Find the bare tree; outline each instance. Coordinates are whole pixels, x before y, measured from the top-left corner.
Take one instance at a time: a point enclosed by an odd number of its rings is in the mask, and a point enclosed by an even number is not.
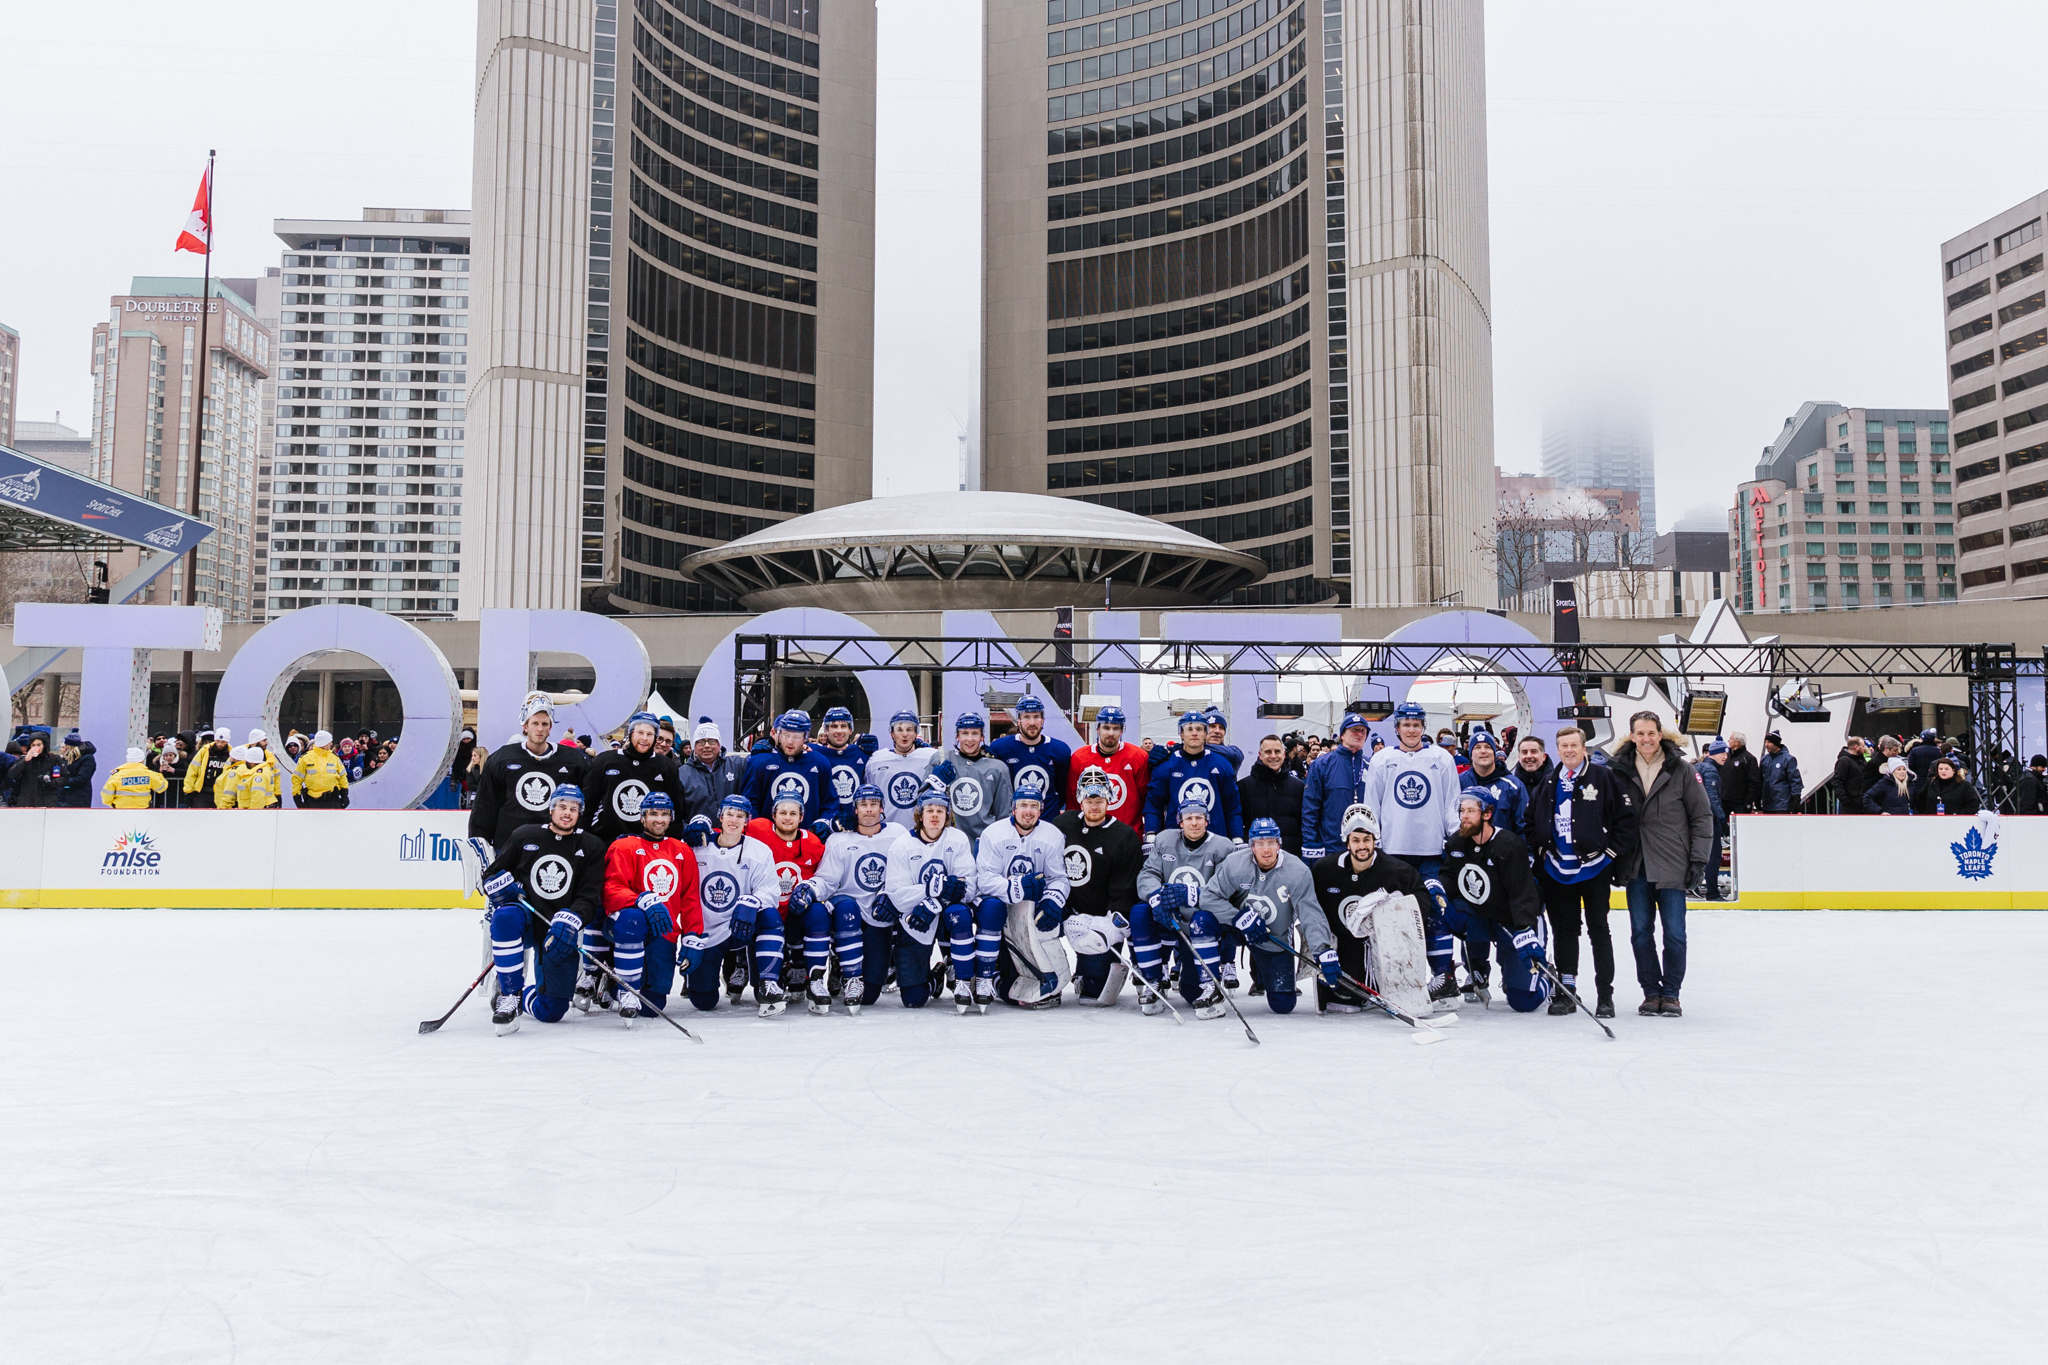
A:
[[[1507,609],[1527,610],[1526,596],[1544,584],[1544,522],[1535,497],[1526,497],[1501,500],[1493,517],[1474,533],[1481,559],[1494,565],[1500,606]]]
[[[15,605],[19,602],[84,602],[88,588],[90,564],[79,555],[54,551],[0,551],[0,626],[12,626]]]

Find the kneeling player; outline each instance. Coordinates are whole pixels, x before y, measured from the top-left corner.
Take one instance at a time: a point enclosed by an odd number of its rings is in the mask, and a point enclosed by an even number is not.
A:
[[[1166,1006],[1155,991],[1165,981],[1162,949],[1163,911],[1174,911],[1182,922],[1200,908],[1201,895],[1215,869],[1235,850],[1229,840],[1209,834],[1209,806],[1205,799],[1195,796],[1182,800],[1177,813],[1179,831],[1163,831],[1154,838],[1136,882],[1137,901],[1131,913],[1131,941],[1142,1011],[1152,1016],[1163,1012]],[[1184,984],[1196,979],[1192,958],[1183,953],[1179,955]],[[1220,931],[1212,916],[1203,917],[1204,933],[1213,938]],[[1172,930],[1165,929],[1166,947],[1173,947]]]
[[[883,991],[886,963],[894,958],[900,1001],[908,1008],[922,1008],[929,999],[932,948],[941,920],[950,922],[970,892],[975,872],[975,856],[966,835],[953,826],[949,798],[942,786],[925,790],[916,803],[910,836],[897,839],[888,849],[884,895],[876,898],[864,920],[863,949],[865,984],[860,999],[872,1005]],[[964,984],[972,970],[972,942],[969,938],[965,960],[955,946],[956,978]]]
[[[1233,851],[1213,872],[1201,900],[1213,910],[1216,924],[1228,923],[1250,947],[1250,970],[1261,985],[1269,1008],[1278,1015],[1292,1012],[1298,1000],[1291,937],[1298,927],[1306,953],[1316,960],[1326,985],[1338,980],[1339,963],[1325,919],[1320,913],[1301,914],[1302,907],[1315,906],[1314,883],[1305,864],[1281,848],[1281,832],[1275,820],[1263,817],[1253,822],[1248,848]],[[1193,938],[1194,953],[1208,978],[1202,994],[1209,998],[1205,1014],[1202,999],[1195,999],[1197,1017],[1214,1017],[1221,1012],[1221,992],[1218,988],[1216,938]],[[1184,976],[1183,993],[1191,983]]]
[[[638,1014],[641,997],[658,1010],[666,1006],[676,967],[678,925],[701,926],[696,860],[688,847],[668,833],[675,811],[667,792],[651,791],[641,797],[638,808],[640,832],[619,837],[608,849],[602,902],[609,915],[613,962],[621,984],[617,1002],[621,1017],[630,1026]]]
[[[1476,787],[1461,792],[1458,805],[1460,825],[1446,847],[1442,873],[1453,898],[1443,916],[1446,929],[1467,941],[1485,939],[1500,945],[1501,975],[1506,1000],[1516,1012],[1532,1012],[1548,1000],[1553,984],[1535,965],[1547,959],[1548,924],[1533,880],[1527,846],[1518,835],[1492,826],[1495,798],[1486,788]]]
[[[807,968],[806,998],[811,1014],[830,1013],[829,953],[836,948],[842,979],[842,995],[849,1013],[858,1013],[864,1000],[865,927],[887,928],[889,906],[885,890],[889,846],[907,836],[902,827],[885,822],[885,797],[879,788],[864,784],[851,791],[846,806],[853,811],[854,828],[834,834],[826,845],[823,859],[812,875],[792,888],[788,902],[790,932],[802,927]]]
[[[800,798],[787,792],[773,798],[768,818],[756,817],[747,824],[747,836],[767,846],[780,890],[775,909],[783,916],[786,934],[792,942],[803,931],[801,917],[789,915],[789,898],[797,885],[817,872],[825,854],[825,836],[803,826],[804,807]],[[745,951],[729,945],[724,964],[727,994],[736,1004],[749,978]],[[795,967],[800,980],[802,961],[791,951],[784,970]],[[829,947],[829,940],[819,945],[818,961],[825,961]],[[785,979],[785,989],[794,989],[795,982]]]
[[[1129,913],[1137,897],[1136,882],[1144,860],[1139,836],[1109,813],[1113,788],[1109,775],[1098,767],[1083,774],[1075,785],[1079,809],[1062,813],[1053,822],[1065,838],[1065,870],[1069,888],[1064,934],[1076,953],[1076,990],[1078,1002],[1106,1007],[1115,1003],[1128,970],[1116,954],[1128,935]]]
[[[500,1035],[516,1031],[522,1009],[541,1022],[558,1022],[569,1008],[578,976],[578,944],[586,929],[601,934],[604,845],[577,827],[583,808],[582,792],[574,785],[561,784],[553,789],[547,823],[515,827],[483,874],[483,888],[490,904],[490,930],[498,988],[494,998],[493,1023]],[[525,984],[525,955],[528,945],[539,948],[539,981],[531,987]]]
[[[976,859],[976,894],[980,897],[970,921],[963,906],[949,921],[956,976],[955,1004],[961,1014],[972,1004],[982,1012],[999,996],[1009,1004],[1031,1007],[1056,1006],[1072,969],[1060,939],[1069,887],[1065,871],[1065,840],[1058,829],[1041,821],[1046,789],[1033,777],[1013,792],[1010,815],[987,826],[981,834]],[[971,941],[974,954],[974,978],[971,998],[961,968],[963,946]]]
[[[1426,988],[1430,976],[1418,910],[1431,899],[1420,874],[1406,861],[1378,852],[1379,823],[1369,807],[1355,804],[1342,818],[1343,851],[1316,863],[1310,870],[1324,915],[1334,937],[1342,973],[1390,997],[1397,993],[1392,977],[1417,988],[1389,1001],[1420,1015],[1431,1012]],[[1349,986],[1320,984],[1318,990],[1320,1008],[1341,1013],[1357,1012],[1366,1003]],[[1415,929],[1398,937],[1392,930],[1396,912],[1408,915]],[[1390,898],[1413,897],[1414,906],[1378,908]],[[1382,932],[1371,932],[1382,913],[1388,917]]]
[[[726,796],[719,807],[719,826],[714,834],[709,818],[698,816],[686,827],[685,838],[693,847],[699,872],[698,894],[703,923],[694,932],[685,924],[678,958],[691,1004],[700,1012],[715,1009],[720,993],[719,969],[723,948],[729,941],[743,949],[751,944],[757,967],[755,992],[761,1018],[774,1017],[786,1011],[786,993],[781,981],[784,947],[783,925],[776,907],[781,890],[767,846],[745,834],[754,809],[746,797],[736,793]]]

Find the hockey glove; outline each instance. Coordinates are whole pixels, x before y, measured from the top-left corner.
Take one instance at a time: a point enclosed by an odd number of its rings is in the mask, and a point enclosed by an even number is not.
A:
[[[895,924],[899,918],[899,912],[886,895],[878,895],[871,904],[870,913],[876,922],[883,925]]]
[[[546,935],[544,950],[550,952],[565,952],[574,955],[583,922],[572,912],[563,909],[553,916]]]
[[[1058,932],[1062,926],[1064,907],[1056,898],[1042,898],[1037,900],[1034,918],[1035,925],[1039,932],[1048,934]]]
[[[810,829],[821,842],[827,841],[837,831],[835,823],[831,820],[821,818],[811,823]]]
[[[1327,854],[1322,847],[1303,847],[1302,857],[1305,862],[1312,864],[1323,860]]]
[[[1177,907],[1170,903],[1164,889],[1148,899],[1148,904],[1153,919],[1158,928],[1168,933],[1178,933],[1181,924],[1177,914]]]
[[[675,928],[666,902],[660,894],[650,891],[642,894],[636,903],[646,916],[651,935],[666,938]]]
[[[501,871],[484,881],[483,888],[491,906],[515,904],[524,896],[524,890],[515,876],[508,871]]]
[[[685,843],[692,847],[703,847],[715,833],[715,827],[709,817],[700,814],[688,821],[682,830],[682,837]]]
[[[753,898],[743,898],[735,906],[730,923],[731,931],[734,939],[744,942],[752,939],[757,918],[761,907]]]
[[[685,936],[679,943],[678,960],[678,969],[682,972],[686,979],[701,968],[708,947],[702,935]]]
[[[1241,837],[1234,837],[1232,840],[1233,848],[1238,849],[1242,849],[1246,847],[1246,840]]]
[[[916,934],[922,935],[931,929],[937,918],[938,908],[928,900],[921,903],[909,912],[905,919],[906,927]]]
[[[809,909],[816,903],[817,897],[816,892],[810,882],[799,882],[790,893],[788,907],[791,912],[800,914]]]
[[[1112,911],[1107,917],[1114,928],[1127,936],[1129,932],[1129,921],[1126,915],[1120,911]]]
[[[949,787],[957,778],[957,770],[951,760],[943,760],[931,769],[931,775]]]
[[[942,900],[946,903],[963,903],[967,897],[968,889],[965,880],[956,876],[947,876],[942,887]]]
[[[1531,964],[1545,960],[1545,952],[1538,935],[1534,929],[1525,929],[1516,933],[1512,939],[1513,947],[1522,961]]]
[[[1248,944],[1257,945],[1270,941],[1271,935],[1264,917],[1256,909],[1246,908],[1240,912],[1233,922]]]
[[[1342,984],[1342,974],[1338,956],[1333,948],[1326,948],[1317,955],[1318,968],[1321,978],[1325,985],[1334,988]]]
[[[856,740],[857,745],[865,754],[872,755],[878,751],[879,743],[877,736],[871,733],[863,733]]]
[[[1153,903],[1156,909],[1174,911],[1187,907],[1189,903],[1189,888],[1185,883],[1171,882],[1163,886],[1155,895]]]

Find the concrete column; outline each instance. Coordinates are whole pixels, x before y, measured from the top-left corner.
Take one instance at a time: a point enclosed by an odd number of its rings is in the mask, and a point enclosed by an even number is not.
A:
[[[332,671],[321,671],[318,675],[318,690],[316,708],[316,729],[332,732],[333,728],[334,698],[334,679]]]
[[[934,711],[934,672],[925,669],[918,674],[918,709],[921,718],[928,717],[933,718],[933,731],[932,738],[934,743],[943,743],[943,718],[936,717]]]
[[[54,729],[59,725],[61,710],[62,680],[61,676],[53,672],[45,674],[42,683],[42,723]]]

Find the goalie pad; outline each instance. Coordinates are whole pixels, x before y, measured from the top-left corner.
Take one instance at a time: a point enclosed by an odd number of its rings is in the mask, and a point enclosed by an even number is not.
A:
[[[1003,938],[1004,951],[1018,974],[1005,993],[1010,1003],[1027,1008],[1047,1008],[1057,1006],[1072,975],[1071,962],[1060,932],[1044,933],[1035,928],[1033,903],[1020,902],[1009,905]]]
[[[1108,915],[1072,914],[1067,917],[1063,927],[1065,936],[1076,953],[1093,955],[1114,953],[1118,946],[1129,939],[1128,928],[1118,926]]]
[[[1427,1017],[1433,1010],[1427,990],[1432,973],[1427,958],[1427,938],[1422,907],[1414,896],[1379,893],[1361,915],[1366,920],[1366,932],[1359,935],[1366,940],[1367,985],[1378,991],[1389,1004],[1414,1016]]]
[[[1114,1005],[1129,976],[1129,969],[1123,961],[1119,960],[1111,964],[1105,983],[1099,995],[1091,999],[1084,996],[1077,997],[1080,1004],[1106,1008]]]

